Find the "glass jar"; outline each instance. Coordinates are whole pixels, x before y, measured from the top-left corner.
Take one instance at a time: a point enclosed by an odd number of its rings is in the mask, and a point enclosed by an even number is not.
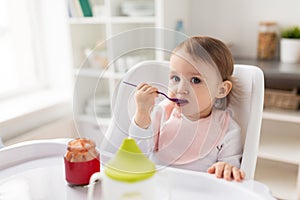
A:
[[[71,185],[85,185],[89,183],[89,180],[92,174],[100,171],[100,163],[99,154],[96,149],[96,145],[92,140],[85,138],[76,138],[78,139],[71,140],[68,144],[67,151],[64,157],[65,169],[66,181]]]
[[[277,47],[277,23],[275,22],[260,22],[259,27],[258,44],[257,51],[257,55],[259,59],[266,59],[264,60],[272,59],[274,58],[276,53]]]

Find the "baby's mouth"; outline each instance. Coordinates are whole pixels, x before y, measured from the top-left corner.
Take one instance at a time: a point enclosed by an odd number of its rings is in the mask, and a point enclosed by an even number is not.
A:
[[[176,102],[178,106],[183,106],[187,104],[188,102],[188,100],[184,99],[177,99],[177,102]]]

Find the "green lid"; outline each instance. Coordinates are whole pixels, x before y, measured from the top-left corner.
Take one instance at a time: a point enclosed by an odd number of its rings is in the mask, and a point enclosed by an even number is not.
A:
[[[115,156],[109,161],[105,167],[105,174],[109,177],[113,179],[125,182],[135,182],[147,179],[153,176],[156,171],[155,164],[146,157],[137,145],[135,140],[130,138],[126,138],[121,145]]]

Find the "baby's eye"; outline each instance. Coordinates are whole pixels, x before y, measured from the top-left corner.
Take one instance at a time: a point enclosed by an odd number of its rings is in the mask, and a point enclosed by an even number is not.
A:
[[[194,76],[191,80],[191,81],[193,84],[197,84],[201,83],[201,80],[199,78],[195,77]]]
[[[173,76],[172,75],[171,80],[175,82],[179,82],[180,80],[181,79],[177,76]]]

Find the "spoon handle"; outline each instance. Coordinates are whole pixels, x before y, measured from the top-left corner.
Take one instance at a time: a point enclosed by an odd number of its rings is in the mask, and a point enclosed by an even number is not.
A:
[[[165,93],[159,91],[155,92],[164,96],[169,99],[169,100],[174,101],[173,99],[168,97]],[[123,83],[124,83],[131,86],[136,87],[138,86],[134,84],[129,82],[123,81]]]
[[[188,101],[183,99],[172,98],[168,97],[165,93],[159,91],[155,92],[164,96],[171,101],[172,101],[178,104],[179,105],[183,104],[188,103]],[[137,87],[137,85],[124,81],[122,82],[124,83],[131,86],[136,87]]]
[[[134,87],[137,87],[137,85],[124,81],[122,82],[128,85],[130,85]]]
[[[136,87],[137,87],[137,85],[129,82],[123,81],[123,83],[124,83],[131,86]],[[170,98],[165,94],[163,92],[157,91],[156,93],[163,95],[167,98]]]

